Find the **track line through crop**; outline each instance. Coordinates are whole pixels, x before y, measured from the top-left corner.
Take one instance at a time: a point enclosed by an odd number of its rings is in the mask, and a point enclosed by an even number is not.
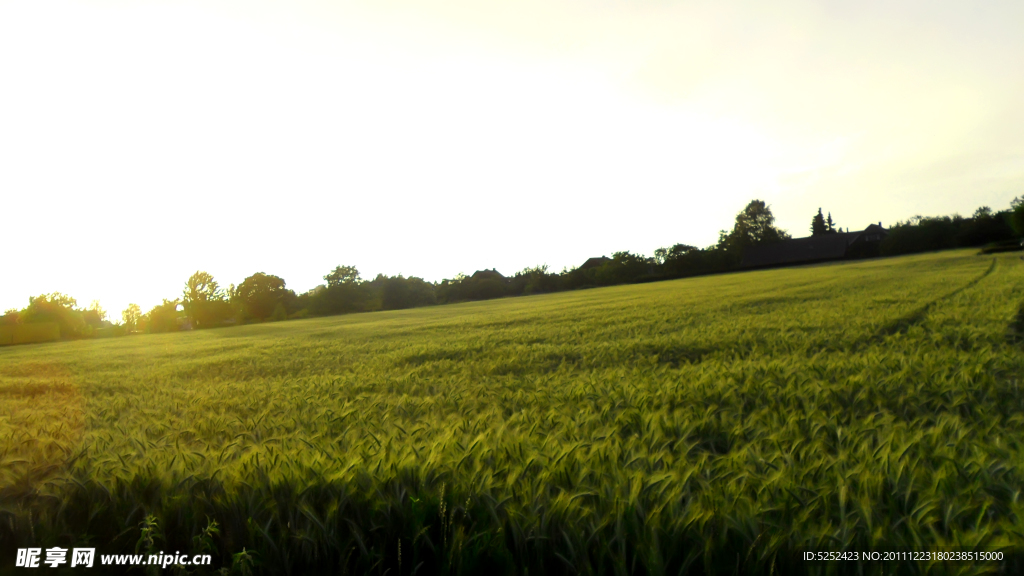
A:
[[[968,289],[974,287],[995,270],[998,261],[993,258],[989,267],[982,273],[962,286],[948,293],[933,299],[927,302],[908,313],[886,323],[877,332],[873,340],[880,341],[885,337],[904,332],[914,325],[918,324],[924,320],[933,307],[940,303],[948,300]]]

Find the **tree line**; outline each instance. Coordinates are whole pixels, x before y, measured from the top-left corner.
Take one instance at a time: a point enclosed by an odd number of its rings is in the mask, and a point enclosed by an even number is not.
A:
[[[0,324],[57,323],[63,338],[83,338],[124,335],[138,332],[155,333],[370,311],[404,309],[431,305],[554,292],[593,287],[681,278],[736,270],[750,247],[787,240],[791,235],[777,227],[769,206],[762,200],[752,200],[736,217],[732,229],[720,231],[718,243],[702,248],[681,244],[655,250],[652,257],[622,251],[555,274],[545,265],[527,268],[507,278],[494,270],[485,270],[432,283],[416,277],[378,275],[370,280],[363,279],[355,266],[341,264],[323,276],[324,283],[300,295],[287,287],[284,278],[258,271],[238,284],[224,288],[207,271],[197,271],[185,281],[181,294],[144,312],[138,304],[131,304],[122,312],[120,322],[110,321],[97,301],[81,309],[74,298],[58,292],[31,297],[26,308],[8,310],[0,318]],[[1019,236],[1024,235],[1024,199],[1016,198],[1008,210],[993,212],[989,207],[981,207],[971,216],[915,217],[892,226],[879,248],[879,255],[895,255],[959,247],[986,246],[986,250],[1020,249]],[[811,219],[811,235],[842,233],[842,228],[820,210]]]
[[[1019,237],[1024,235],[1024,198],[1018,197],[1013,200],[1010,209],[997,212],[986,206],[978,208],[971,217],[963,217],[959,215],[930,217],[915,216],[891,227],[888,235],[881,245],[881,255],[890,256],[947,249],[982,246],[986,252],[1021,249]]]

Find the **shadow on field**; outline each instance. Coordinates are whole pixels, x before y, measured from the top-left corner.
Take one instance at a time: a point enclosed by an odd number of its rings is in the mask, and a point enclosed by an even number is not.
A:
[[[684,365],[701,363],[710,355],[718,351],[718,348],[696,346],[644,344],[634,348],[634,355],[638,358],[649,358],[660,364],[666,364],[673,368],[677,368]]]
[[[571,346],[532,346],[522,343],[497,347],[480,345],[476,346],[426,349],[402,356],[397,361],[397,365],[434,372],[438,371],[449,372],[454,365],[476,366],[486,365],[485,373],[500,376],[552,373],[559,370],[599,370],[620,368],[624,366],[665,366],[676,368],[703,362],[708,356],[722,350],[716,347],[648,342],[640,342],[626,346],[612,346],[596,347],[589,353],[582,353],[579,348]]]
[[[1017,312],[1007,328],[1006,335],[1007,342],[1013,344],[1024,344],[1024,302],[1022,302]]]

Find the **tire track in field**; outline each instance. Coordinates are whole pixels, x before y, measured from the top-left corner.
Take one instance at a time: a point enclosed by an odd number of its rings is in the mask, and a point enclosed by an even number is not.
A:
[[[1010,344],[1020,344],[1024,343],[1024,300],[1018,306],[1018,310],[1007,327],[1005,335],[1006,342]],[[1024,285],[1019,283],[1014,287],[1014,291],[1019,293]]]
[[[1022,303],[1014,317],[1007,328],[1006,333],[1006,342],[1013,344],[1019,344],[1024,343],[1024,303]]]
[[[880,341],[886,337],[907,331],[911,327],[923,321],[934,307],[975,286],[994,271],[998,262],[994,257],[989,267],[981,274],[953,291],[933,299],[905,314],[882,325],[870,341]]]

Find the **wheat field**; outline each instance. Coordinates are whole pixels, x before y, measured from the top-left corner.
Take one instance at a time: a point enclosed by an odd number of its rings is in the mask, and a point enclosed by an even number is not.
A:
[[[802,550],[1006,550],[1008,560],[1024,536],[1020,494],[1024,477],[1024,355],[1013,326],[1023,297],[1024,263],[1015,255],[982,256],[958,251],[889,259],[743,273],[482,302],[189,332],[0,348],[0,571],[10,569],[13,548],[88,545],[108,553],[157,550],[210,550],[214,566],[180,573],[567,574],[1011,572],[1013,563],[898,562],[841,564],[800,561]]]

